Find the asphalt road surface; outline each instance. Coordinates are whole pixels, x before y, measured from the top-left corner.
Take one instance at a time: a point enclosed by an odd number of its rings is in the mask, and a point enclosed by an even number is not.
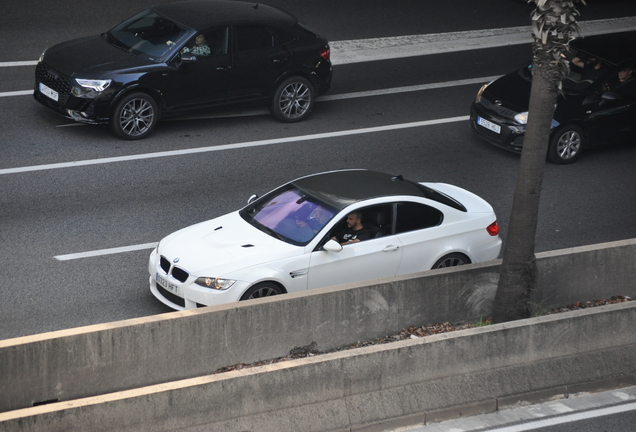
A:
[[[364,168],[396,173],[417,181],[437,181],[455,184],[477,193],[492,204],[500,220],[504,243],[519,157],[485,143],[470,133],[466,118],[470,104],[484,79],[509,72],[530,60],[530,44],[508,45],[443,53],[336,65],[333,90],[317,105],[307,122],[284,125],[260,110],[237,111],[160,123],[152,137],[135,143],[119,140],[107,128],[78,125],[35,103],[29,92],[33,87],[33,64],[45,47],[68,39],[104,31],[124,18],[158,0],[100,2],[27,0],[5,2],[0,20],[0,240],[0,339],[169,312],[148,290],[147,260],[153,243],[177,229],[240,208],[252,193],[262,194],[281,183],[306,174],[340,168]],[[538,252],[636,237],[634,146],[626,145],[588,153],[572,166],[547,165],[537,237]],[[494,0],[443,2],[404,0],[397,6],[379,0],[315,1],[274,0],[267,3],[286,8],[334,42],[528,26],[531,7],[521,1]],[[581,7],[581,20],[597,20],[636,16],[636,3],[629,1],[590,1],[589,7]]]

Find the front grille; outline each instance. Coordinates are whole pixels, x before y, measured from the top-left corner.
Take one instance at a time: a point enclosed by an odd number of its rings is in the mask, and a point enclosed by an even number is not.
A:
[[[186,281],[189,275],[188,272],[178,267],[174,267],[172,271],[172,275],[174,279],[175,279],[182,283]]]
[[[189,278],[189,273],[185,270],[176,266],[171,269],[171,265],[167,258],[160,256],[160,261],[159,265],[166,275],[170,275],[171,274],[173,278],[182,283],[183,283]]]
[[[161,256],[160,259],[160,268],[166,273],[164,274],[168,274],[170,270],[170,264],[168,260],[165,257]]]
[[[57,92],[59,96],[58,102],[62,105],[66,103],[70,95],[71,87],[71,83],[69,78],[42,63],[38,63],[35,74],[36,80]]]

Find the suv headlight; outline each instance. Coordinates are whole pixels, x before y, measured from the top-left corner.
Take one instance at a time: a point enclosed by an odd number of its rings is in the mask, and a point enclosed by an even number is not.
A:
[[[219,290],[226,290],[230,288],[236,281],[236,280],[223,279],[219,278],[207,277],[200,277],[195,280],[196,284],[206,288],[214,289]]]
[[[105,80],[78,79],[77,79],[75,79],[78,84],[83,88],[91,90],[97,92],[102,92],[110,85],[112,80],[109,79]]]

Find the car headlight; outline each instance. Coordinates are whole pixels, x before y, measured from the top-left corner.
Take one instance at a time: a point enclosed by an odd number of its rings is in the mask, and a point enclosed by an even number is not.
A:
[[[105,80],[78,79],[75,79],[78,84],[83,88],[91,90],[97,92],[101,92],[105,90],[110,85],[112,80],[109,79]]]
[[[221,290],[226,290],[230,288],[236,281],[236,280],[223,279],[219,278],[205,277],[200,277],[195,280],[195,283],[203,287],[212,289]]]
[[[475,102],[478,103],[480,102],[482,95],[485,90],[493,81],[490,82],[485,84],[480,88],[480,89],[477,94]]]
[[[523,113],[519,113],[514,116],[514,120],[519,124],[527,124],[528,116],[528,112],[521,112]]]
[[[514,116],[514,120],[519,124],[523,125],[527,124],[528,118],[528,112],[524,112],[522,113],[518,113],[518,114]],[[552,119],[551,122],[551,129],[556,127],[560,125],[560,123],[554,119]]]

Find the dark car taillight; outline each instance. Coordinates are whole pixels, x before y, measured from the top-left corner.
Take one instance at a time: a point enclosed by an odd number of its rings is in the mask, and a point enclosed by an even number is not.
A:
[[[327,47],[323,48],[319,53],[322,58],[328,61],[330,60],[330,49],[327,45]]]
[[[499,226],[497,221],[495,221],[486,228],[486,229],[490,236],[495,236],[499,234]]]

